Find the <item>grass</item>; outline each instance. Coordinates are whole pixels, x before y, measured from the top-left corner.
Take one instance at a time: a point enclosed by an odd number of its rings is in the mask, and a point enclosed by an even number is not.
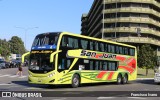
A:
[[[146,77],[146,69],[144,69],[138,68],[137,74],[137,78],[154,78],[154,70],[152,69],[148,69],[148,75]]]

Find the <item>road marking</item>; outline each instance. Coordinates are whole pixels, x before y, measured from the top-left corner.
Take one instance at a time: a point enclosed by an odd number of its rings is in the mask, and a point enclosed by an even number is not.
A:
[[[27,89],[43,89],[41,88],[29,87],[31,88],[24,88]]]
[[[145,99],[147,98],[137,97],[129,97],[127,98],[136,99]]]
[[[8,87],[10,87],[10,88],[14,87],[18,87],[20,86],[13,85]]]
[[[113,99],[117,97],[115,97],[99,97],[96,99]]]
[[[12,75],[14,76],[8,76],[11,78],[20,76],[18,75]]]
[[[1,83],[0,85],[11,85],[13,84]]]
[[[23,75],[25,76],[13,75],[7,74],[5,75],[0,75],[0,77],[6,77],[13,78],[17,77],[20,78],[24,78],[28,76]]]
[[[65,100],[67,98],[58,98],[56,99],[51,99],[54,100]]]
[[[10,76],[10,74],[8,74],[0,76],[1,77]]]
[[[155,78],[138,78],[135,80],[153,80]]]
[[[20,78],[24,78],[28,76],[19,76],[21,77],[17,77]]]

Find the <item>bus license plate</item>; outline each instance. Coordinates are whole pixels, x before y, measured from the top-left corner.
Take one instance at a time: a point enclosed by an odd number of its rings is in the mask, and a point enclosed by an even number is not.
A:
[[[42,79],[38,79],[38,82],[42,82]]]

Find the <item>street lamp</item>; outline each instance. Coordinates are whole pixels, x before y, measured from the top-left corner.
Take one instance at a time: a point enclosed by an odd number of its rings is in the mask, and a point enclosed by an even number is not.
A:
[[[22,27],[14,27],[16,28],[23,29],[25,34],[25,49],[26,47],[26,37],[27,31],[32,29],[39,28],[37,27],[32,27],[28,28]]]

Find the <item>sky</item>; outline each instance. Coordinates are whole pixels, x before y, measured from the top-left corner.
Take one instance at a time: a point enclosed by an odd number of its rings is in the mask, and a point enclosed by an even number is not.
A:
[[[10,40],[12,36],[17,36],[21,38],[23,42],[25,42],[27,50],[30,50],[31,48],[32,43],[36,35],[41,33],[48,32],[58,32],[65,31],[74,33],[79,34],[81,33],[81,17],[83,13],[88,13],[94,0],[0,0],[0,39],[3,39]]]

